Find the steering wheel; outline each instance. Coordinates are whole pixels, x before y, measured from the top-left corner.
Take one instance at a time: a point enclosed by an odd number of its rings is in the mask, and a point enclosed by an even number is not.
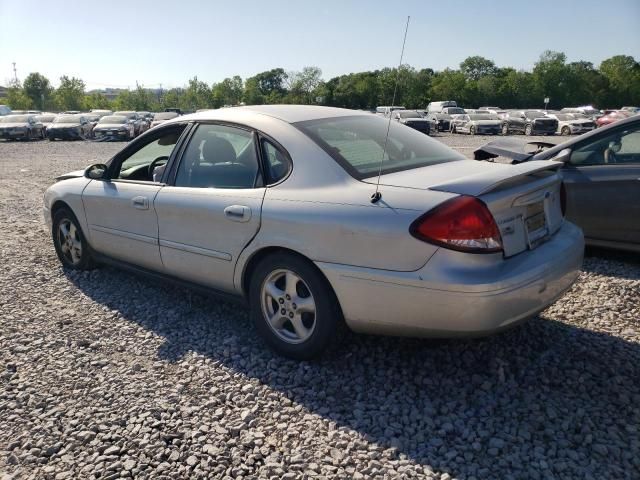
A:
[[[153,173],[154,169],[158,166],[161,166],[161,162],[165,162],[162,165],[166,164],[169,158],[168,156],[160,156],[153,160],[150,164],[148,168],[148,178],[153,181]]]

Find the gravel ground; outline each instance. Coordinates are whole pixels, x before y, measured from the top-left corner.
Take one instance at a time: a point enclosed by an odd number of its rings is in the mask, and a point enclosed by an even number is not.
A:
[[[0,478],[74,479],[79,478],[312,478],[640,479],[640,262],[631,255],[598,252],[586,259],[581,277],[571,291],[537,318],[508,332],[487,339],[434,341],[352,335],[322,361],[297,363],[273,355],[256,337],[244,308],[106,268],[82,274],[62,271],[41,218],[42,193],[54,176],[108,158],[123,145],[85,142],[0,143],[0,460]],[[468,154],[486,139],[441,134],[440,139]]]

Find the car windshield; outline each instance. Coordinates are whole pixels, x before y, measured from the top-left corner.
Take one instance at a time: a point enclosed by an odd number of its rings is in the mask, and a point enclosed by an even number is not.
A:
[[[414,111],[402,111],[398,113],[400,117],[401,118],[422,118],[421,115]]]
[[[102,117],[99,121],[98,124],[124,124],[127,120],[127,118],[123,116],[104,116],[106,117]]]
[[[445,109],[444,109],[446,113],[451,114],[464,114],[465,112],[466,111],[462,108],[458,107],[449,107]]]
[[[80,119],[81,117],[77,115],[63,115],[56,117],[53,122],[54,123],[80,123]]]
[[[560,121],[566,121],[573,120],[574,118],[574,116],[569,114],[555,114],[555,117]]]
[[[175,112],[161,112],[154,114],[154,120],[168,120],[174,118],[175,118],[179,115]]]
[[[498,116],[497,115],[487,114],[474,114],[470,115],[470,120],[499,120]]]
[[[133,117],[137,114],[135,112],[125,111],[118,111],[113,113],[115,114],[113,115],[129,117]]]
[[[532,111],[528,111],[526,112],[525,113],[526,117],[531,119],[538,118],[542,118],[546,115],[540,112]]]
[[[5,123],[23,123],[28,122],[29,115],[10,115],[10,116],[1,117],[0,122]]]
[[[407,128],[393,121],[391,125],[380,116],[347,116],[306,121],[294,124],[320,146],[342,166],[352,176],[359,179],[375,176],[379,170],[383,174],[423,167],[446,162],[463,160],[465,157],[446,146],[413,129]],[[383,156],[383,149],[386,142],[387,148]],[[388,131],[388,141],[384,142]]]

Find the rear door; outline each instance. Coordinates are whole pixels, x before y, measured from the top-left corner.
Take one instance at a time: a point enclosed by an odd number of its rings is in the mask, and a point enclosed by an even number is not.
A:
[[[640,244],[640,126],[635,125],[609,131],[605,136],[590,139],[574,148],[569,161],[562,170],[567,190],[567,217],[582,228],[587,238],[609,241]]]
[[[226,291],[233,291],[233,275],[238,256],[259,230],[262,205],[265,192],[259,161],[257,135],[248,128],[211,123],[202,123],[195,129],[167,186],[162,189],[155,198],[154,205],[158,217],[160,253],[166,272],[183,279]]]

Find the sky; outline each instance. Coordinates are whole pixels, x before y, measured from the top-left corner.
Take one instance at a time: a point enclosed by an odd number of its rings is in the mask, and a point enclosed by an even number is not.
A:
[[[640,61],[640,0],[537,0],[532,2],[495,0],[386,0],[382,1],[338,0],[234,0],[117,0],[80,2],[41,0],[0,0],[0,85],[6,85],[13,76],[12,62],[16,62],[18,78],[22,81],[29,72],[41,72],[57,87],[61,75],[75,76],[84,80],[88,88],[135,88],[136,82],[149,88],[184,86],[192,76],[211,84],[237,74],[245,78],[275,67],[297,72],[305,66],[316,66],[322,69],[324,79],[347,73],[397,66],[407,17],[411,16],[403,63],[419,68],[455,68],[469,55],[483,55],[498,65],[530,70],[543,51],[548,49],[565,52],[569,61],[586,60],[598,65],[603,60],[617,54],[631,55]]]

